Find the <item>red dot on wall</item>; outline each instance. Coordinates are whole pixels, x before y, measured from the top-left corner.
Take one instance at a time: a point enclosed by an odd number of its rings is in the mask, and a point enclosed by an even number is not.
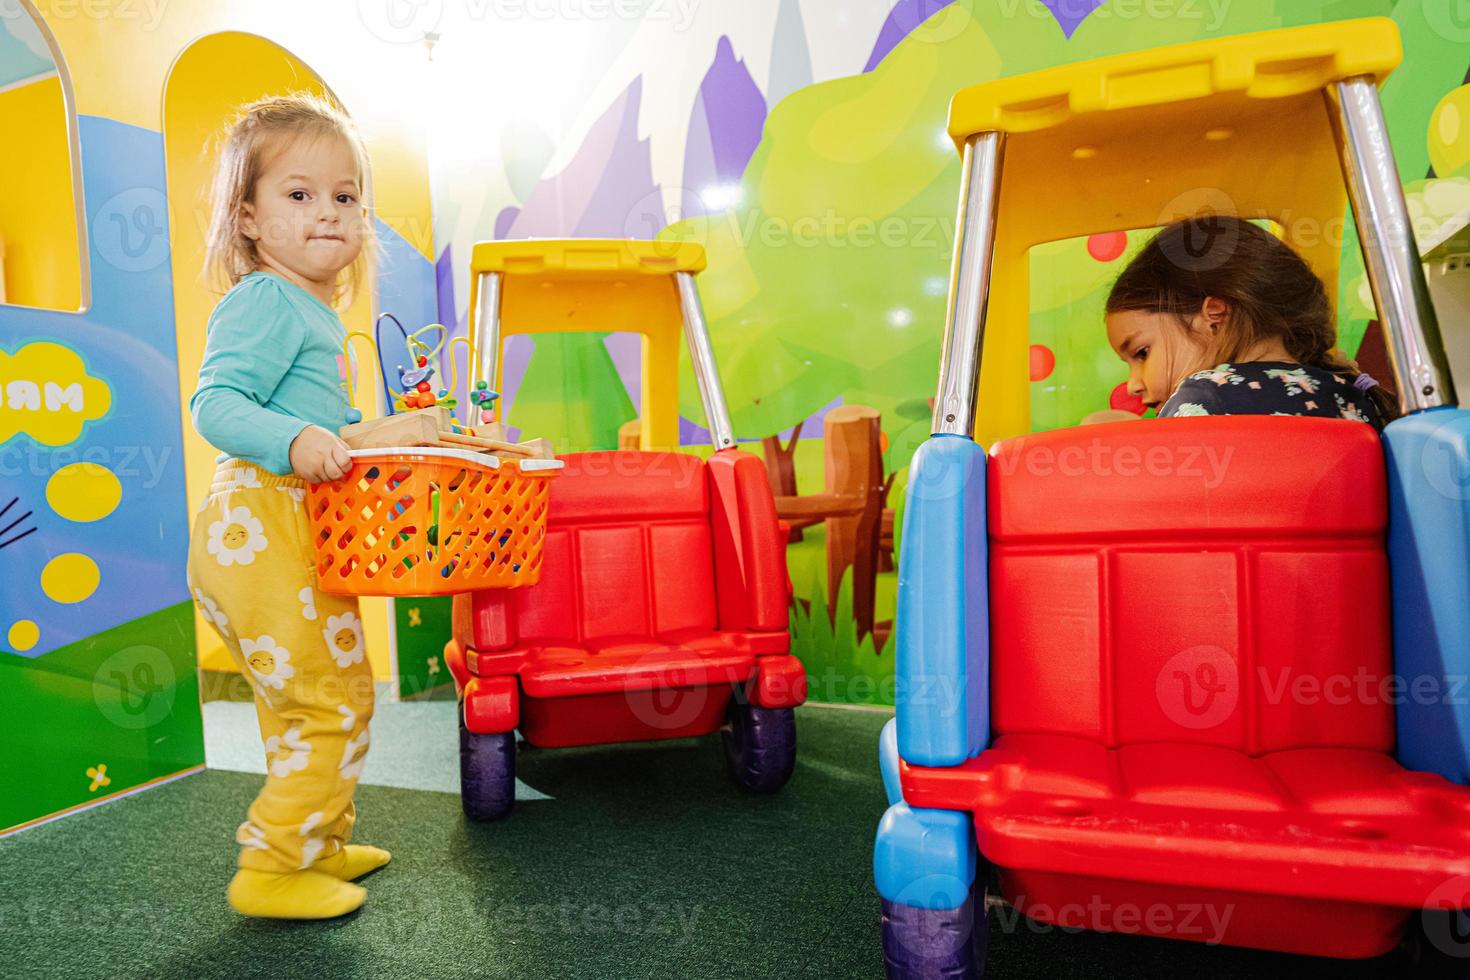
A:
[[[1140,416],[1146,411],[1146,407],[1140,397],[1128,393],[1126,382],[1118,385],[1112,390],[1109,401],[1110,407],[1117,410],[1127,411]]]
[[[1054,370],[1056,361],[1055,355],[1046,345],[1034,344],[1029,347],[1030,357],[1030,380],[1034,382],[1042,380],[1049,376]]]
[[[1087,241],[1087,250],[1094,259],[1101,262],[1109,262],[1115,260],[1123,254],[1127,244],[1127,237],[1125,232],[1120,231],[1091,235]]]

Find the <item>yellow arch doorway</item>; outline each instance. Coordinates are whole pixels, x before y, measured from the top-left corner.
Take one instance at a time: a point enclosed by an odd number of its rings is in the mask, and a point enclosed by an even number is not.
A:
[[[209,220],[208,197],[211,173],[223,128],[243,104],[268,95],[305,90],[337,99],[320,77],[290,51],[257,35],[225,31],[195,40],[177,57],[166,79],[163,97],[163,127],[181,403],[184,411],[183,437],[188,500],[193,511],[209,486],[217,453],[194,432],[186,407],[195,387],[204,347],[206,322],[219,297],[202,274]],[[389,599],[363,599],[362,607],[369,657],[377,680],[393,678]],[[205,670],[232,671],[236,670],[217,634],[195,610],[199,666]],[[371,319],[372,291],[363,289],[343,318],[349,329],[367,329]],[[378,399],[368,371],[360,375],[359,405],[374,405]],[[372,207],[371,179],[364,198]]]

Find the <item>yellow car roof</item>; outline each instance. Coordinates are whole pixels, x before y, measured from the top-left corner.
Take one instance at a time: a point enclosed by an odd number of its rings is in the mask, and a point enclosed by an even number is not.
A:
[[[502,272],[510,276],[527,274],[556,278],[581,278],[612,279],[702,271],[706,265],[705,251],[700,244],[641,240],[601,239],[527,239],[484,241],[474,245],[471,258],[471,273]]]
[[[1316,93],[1331,82],[1358,76],[1372,76],[1379,82],[1401,62],[1401,47],[1396,26],[1388,18],[1369,18],[1227,37],[1119,55],[996,80],[961,90],[951,100],[948,132],[960,148],[968,135],[992,130],[1016,134],[1057,128],[1084,127],[1088,116],[1190,102],[1189,113],[1204,118],[1243,99],[1263,101]]]
[[[966,88],[953,96],[948,132],[960,148],[972,134],[1001,130],[1005,135],[976,436],[983,443],[1030,430],[1029,337],[1030,249],[1042,243],[1116,231],[1147,229],[1208,211],[1273,220],[1335,296],[1347,211],[1346,193],[1324,89],[1342,79],[1367,76],[1379,83],[1402,59],[1397,27],[1381,17],[1222,38],[1072,64]],[[1102,323],[1078,323],[1076,330],[1102,330]]]

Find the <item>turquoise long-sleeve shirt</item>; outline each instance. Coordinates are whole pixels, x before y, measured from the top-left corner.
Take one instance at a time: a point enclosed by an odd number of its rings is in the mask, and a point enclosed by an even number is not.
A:
[[[242,458],[280,476],[291,473],[290,444],[302,430],[313,423],[335,433],[345,423],[348,404],[344,387],[342,354],[345,329],[335,311],[305,289],[271,273],[255,272],[243,277],[216,306],[208,322],[206,345],[197,388],[189,403],[196,431],[221,452],[220,459]]]

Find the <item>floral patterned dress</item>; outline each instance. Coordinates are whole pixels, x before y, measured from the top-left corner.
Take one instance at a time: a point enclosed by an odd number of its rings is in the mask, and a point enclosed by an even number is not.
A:
[[[1280,415],[1340,418],[1366,422],[1381,430],[1384,422],[1367,392],[1356,386],[1351,377],[1320,368],[1287,362],[1260,361],[1235,364],[1223,363],[1211,369],[1194,373],[1185,378],[1159,411],[1159,417],[1219,415]]]

